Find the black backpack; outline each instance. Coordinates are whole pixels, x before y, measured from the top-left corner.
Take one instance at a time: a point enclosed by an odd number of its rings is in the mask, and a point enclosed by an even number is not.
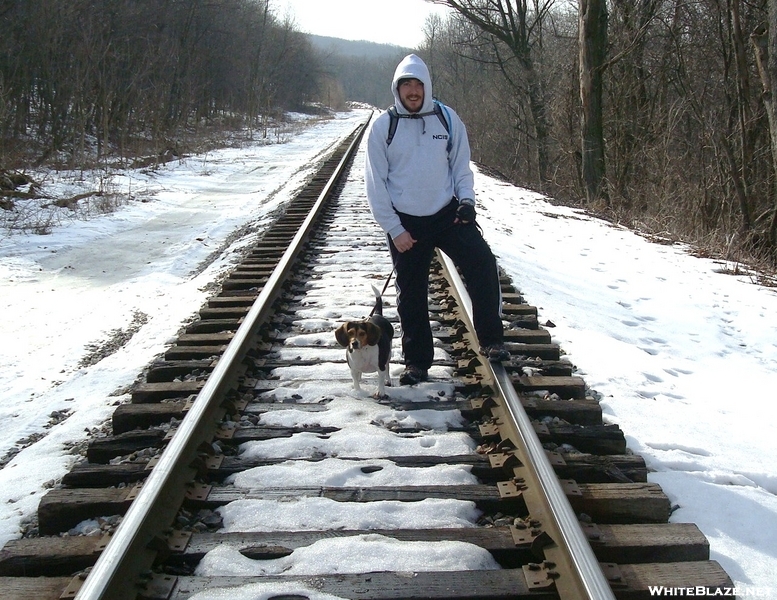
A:
[[[406,114],[399,114],[396,109],[395,105],[390,106],[387,111],[390,117],[390,123],[386,142],[387,146],[391,144],[397,128],[398,124],[400,118],[409,118],[411,119],[434,115],[438,117],[448,133],[448,138],[446,150],[450,153],[452,146],[452,141],[451,126],[449,122],[450,115],[446,116],[448,112],[446,107],[436,99],[434,99],[434,106],[432,111],[424,113]]]

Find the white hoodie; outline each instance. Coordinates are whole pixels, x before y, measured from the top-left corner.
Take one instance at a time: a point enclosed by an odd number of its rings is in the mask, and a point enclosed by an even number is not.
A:
[[[369,131],[365,170],[366,188],[369,205],[377,222],[393,239],[405,231],[396,211],[416,216],[426,216],[434,214],[446,206],[454,196],[475,201],[474,180],[470,165],[470,149],[464,124],[452,109],[445,107],[444,114],[450,125],[450,135],[436,115],[414,118],[400,118],[391,144],[387,145],[390,117],[386,111],[372,121]],[[416,78],[424,84],[424,103],[420,113],[431,113],[434,107],[431,78],[426,64],[416,55],[411,54],[404,58],[396,68],[391,87],[397,111],[400,115],[410,114],[401,102],[398,91],[398,80],[405,78]],[[446,151],[449,134],[453,139],[450,153]]]

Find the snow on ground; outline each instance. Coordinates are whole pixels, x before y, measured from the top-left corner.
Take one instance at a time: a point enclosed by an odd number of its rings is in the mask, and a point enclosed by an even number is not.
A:
[[[624,429],[630,449],[644,456],[651,470],[650,480],[661,485],[676,507],[671,520],[696,522],[711,543],[712,553],[744,593],[777,599],[772,573],[777,565],[777,465],[777,439],[771,393],[777,384],[777,294],[746,277],[720,273],[727,265],[691,256],[681,245],[661,245],[573,209],[554,206],[541,197],[477,173],[478,218],[503,267],[540,313],[540,322],[552,322],[551,334],[601,400],[606,419]],[[132,202],[112,214],[56,226],[49,235],[6,235],[0,239],[0,306],[3,310],[0,382],[0,544],[19,536],[48,486],[64,475],[76,458],[69,449],[108,417],[143,367],[159,353],[208,296],[209,284],[232,264],[235,253],[306,180],[308,163],[352,130],[367,113],[358,111],[308,125],[284,143],[223,150],[169,164],[151,172],[126,172],[113,183],[145,201]],[[399,448],[381,425],[401,417],[427,422],[441,415],[397,415],[366,401],[360,410],[344,389],[325,418],[330,425],[360,415],[359,432],[349,438],[333,435],[326,441],[295,436],[299,442],[246,448],[257,456],[295,457],[317,452],[339,455],[320,464],[323,481],[363,481],[365,474],[353,472],[345,457],[427,452],[437,441],[417,439],[413,448]],[[391,529],[391,522],[425,527],[442,513],[455,522],[475,524],[478,514],[468,503],[413,507],[412,516],[391,503],[376,505],[370,511],[333,515],[331,503],[305,498],[302,511],[275,505],[292,528],[316,527],[317,518],[338,519],[348,528],[374,522]],[[313,546],[264,568],[303,573],[332,556],[330,569],[360,569],[358,561],[380,568],[377,556],[398,560],[391,539],[371,534],[357,540]],[[488,558],[457,546],[432,549],[418,546],[429,568],[444,568],[449,560],[478,568],[495,568]],[[332,596],[298,588],[258,585],[241,593],[210,590],[196,599],[266,598],[278,593],[306,593],[316,600],[331,600]],[[235,503],[223,512],[225,525],[244,522],[272,507]],[[242,476],[293,482],[297,475],[292,461]],[[225,549],[200,567],[257,568]],[[467,481],[470,474],[459,468],[436,474],[455,484]],[[376,459],[382,479],[410,474]],[[455,454],[470,446],[463,438],[435,452]],[[305,421],[309,414],[269,414],[268,419]],[[320,396],[322,387],[273,392]],[[336,387],[344,374],[322,374],[328,389]],[[456,424],[433,422],[436,431]],[[359,452],[380,447],[373,455]]]
[[[719,560],[734,581],[762,588],[770,586],[777,563],[777,549],[772,532],[777,531],[777,441],[772,391],[777,379],[777,290],[757,286],[750,277],[722,274],[729,265],[691,256],[681,245],[661,245],[575,210],[551,206],[535,196],[481,177],[479,194],[488,218],[487,236],[504,266],[532,304],[538,305],[540,322],[551,321],[557,326],[550,330],[586,383],[600,395],[606,420],[622,427],[630,449],[644,457],[652,473],[648,479],[661,485],[676,508],[671,520],[697,523],[711,542],[713,559]],[[505,192],[509,192],[509,211],[504,209]],[[776,586],[769,597],[777,598]]]
[[[221,576],[272,575],[315,575],[331,573],[360,573],[381,570],[381,564],[389,565],[392,570],[407,572],[427,570],[441,571],[499,569],[498,565],[489,552],[480,548],[473,552],[472,545],[460,542],[412,542],[400,541],[378,534],[367,534],[353,537],[318,540],[309,546],[295,550],[293,555],[272,560],[257,561],[245,557],[236,549],[223,545],[207,553],[197,568],[197,573],[207,575],[216,570]],[[419,568],[419,565],[434,565],[433,569]],[[348,555],[349,561],[340,560],[343,555]]]
[[[353,130],[365,113],[352,113],[307,127],[284,143],[227,149],[170,163],[154,171],[119,174],[117,180],[131,180],[134,193],[150,201],[132,203],[113,214],[85,221],[70,221],[55,229],[51,235],[16,235],[0,238],[0,303],[4,317],[0,330],[3,342],[0,346],[0,418],[3,434],[0,458],[42,435],[46,438],[25,448],[0,471],[0,543],[19,535],[20,524],[33,513],[49,482],[59,480],[76,458],[66,449],[111,416],[114,404],[126,398],[124,393],[147,364],[165,348],[181,326],[195,314],[207,297],[211,282],[232,265],[235,252],[245,245],[251,230],[259,231],[270,222],[273,211],[293,197],[312,172],[311,162]],[[93,365],[80,366],[92,346],[104,347],[115,337],[131,337],[123,347]]]

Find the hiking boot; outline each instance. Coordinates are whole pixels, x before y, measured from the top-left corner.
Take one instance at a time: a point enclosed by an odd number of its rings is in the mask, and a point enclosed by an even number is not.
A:
[[[421,369],[413,365],[408,365],[400,376],[399,381],[401,385],[414,385],[427,380],[428,375],[427,370]]]
[[[480,350],[481,354],[489,359],[489,361],[498,362],[508,360],[512,357],[507,349],[506,350],[505,344],[500,342],[483,346],[482,345]]]

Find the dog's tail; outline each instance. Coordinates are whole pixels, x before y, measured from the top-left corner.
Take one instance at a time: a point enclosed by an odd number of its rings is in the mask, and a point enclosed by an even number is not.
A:
[[[376,299],[375,304],[371,313],[370,316],[377,314],[383,316],[383,311],[382,313],[383,307],[382,296],[379,290],[373,285],[371,285],[374,294]]]

